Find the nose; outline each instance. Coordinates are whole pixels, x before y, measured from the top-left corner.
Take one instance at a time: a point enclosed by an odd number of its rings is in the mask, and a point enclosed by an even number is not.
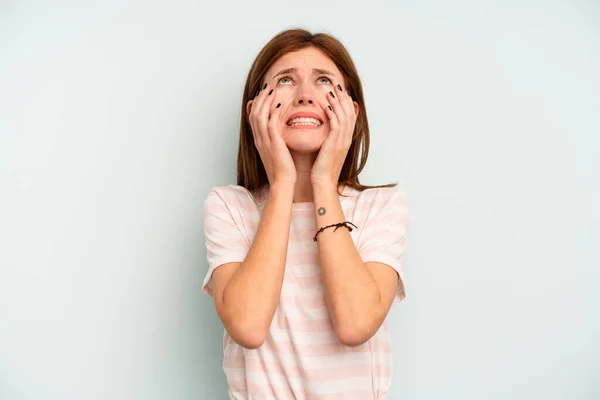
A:
[[[304,103],[313,104],[313,99],[314,95],[313,90],[310,86],[310,84],[302,84],[298,89],[296,94],[295,103],[301,105],[306,104]]]

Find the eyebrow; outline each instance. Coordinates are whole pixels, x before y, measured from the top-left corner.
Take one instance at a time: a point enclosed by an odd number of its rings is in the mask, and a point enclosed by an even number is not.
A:
[[[313,74],[317,74],[328,75],[334,77],[335,77],[335,74],[327,70],[323,69],[313,68],[312,71]],[[280,71],[274,75],[273,75],[272,79],[280,75],[290,73],[296,73],[298,69],[294,68],[288,68]]]

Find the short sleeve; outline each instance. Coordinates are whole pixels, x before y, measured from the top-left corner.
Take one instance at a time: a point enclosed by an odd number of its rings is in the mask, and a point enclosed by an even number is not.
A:
[[[250,248],[250,241],[240,229],[233,216],[232,209],[236,204],[227,204],[223,194],[213,188],[208,195],[204,204],[204,223],[205,243],[207,251],[208,270],[203,281],[203,293],[213,297],[212,275],[215,269],[221,265],[231,262],[243,262]]]
[[[406,297],[405,282],[403,271],[403,259],[407,242],[406,238],[409,225],[409,203],[403,191],[394,188],[390,190],[386,187],[371,200],[372,204],[367,205],[368,213],[362,227],[361,238],[358,243],[357,249],[364,262],[377,262],[386,264],[396,270],[399,276],[398,288],[394,302],[400,302]]]

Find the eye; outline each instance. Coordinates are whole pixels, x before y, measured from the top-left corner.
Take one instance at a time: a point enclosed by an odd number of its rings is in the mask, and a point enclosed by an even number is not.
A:
[[[290,81],[291,83],[291,77],[287,76],[284,76],[278,80],[278,84],[288,85],[287,84],[289,83],[286,81]],[[332,83],[331,79],[325,76],[321,76],[323,77],[319,77],[318,80],[321,83],[328,84],[332,84]]]

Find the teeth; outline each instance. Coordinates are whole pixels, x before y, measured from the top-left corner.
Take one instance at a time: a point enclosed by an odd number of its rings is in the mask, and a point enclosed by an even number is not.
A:
[[[288,126],[305,125],[321,126],[322,122],[314,118],[294,118],[287,123]]]

